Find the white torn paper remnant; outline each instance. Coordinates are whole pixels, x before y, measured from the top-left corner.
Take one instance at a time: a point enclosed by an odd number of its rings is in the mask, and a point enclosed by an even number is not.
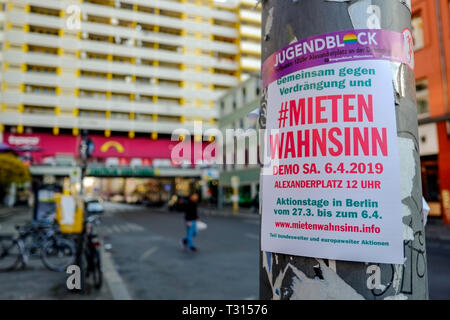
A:
[[[293,280],[291,287],[293,294],[290,300],[337,300],[341,299],[352,300],[364,300],[364,297],[358,293],[332,270],[324,263],[322,259],[318,259],[321,271],[323,276],[323,280],[319,279],[313,279],[306,276],[301,270],[290,264],[289,265],[296,276]]]
[[[413,153],[415,149],[413,140],[406,138],[398,137],[398,142],[399,156],[400,164],[402,168],[400,171],[401,195],[401,199],[407,198],[411,195],[413,188],[413,184],[415,173],[415,158]]]
[[[408,225],[403,224],[403,235],[404,241],[407,241],[414,240],[414,233],[411,227],[407,226]]]
[[[268,15],[267,20],[265,26],[264,34],[265,36],[269,35],[273,24],[273,17],[274,7],[273,7],[268,10]]]

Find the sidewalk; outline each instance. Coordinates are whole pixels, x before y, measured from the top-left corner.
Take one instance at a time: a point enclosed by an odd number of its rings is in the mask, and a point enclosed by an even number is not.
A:
[[[5,300],[16,299],[20,300],[27,299],[36,299],[43,300],[52,299],[75,300],[94,300],[113,299],[106,282],[99,291],[88,288],[84,294],[74,293],[67,290],[66,283],[68,276],[65,272],[54,272],[46,269],[39,258],[31,258],[25,269],[18,269],[8,272],[0,272],[0,282],[1,286],[0,295],[0,300]],[[11,208],[15,210],[5,210],[5,208],[1,208],[0,213],[0,233],[15,233],[15,225],[21,225],[31,220],[31,213],[29,208]]]

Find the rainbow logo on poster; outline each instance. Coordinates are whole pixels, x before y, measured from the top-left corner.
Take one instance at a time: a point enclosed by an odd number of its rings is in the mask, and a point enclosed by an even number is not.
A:
[[[357,37],[354,33],[348,33],[344,35],[343,40],[345,44],[353,44],[357,43],[358,38]]]

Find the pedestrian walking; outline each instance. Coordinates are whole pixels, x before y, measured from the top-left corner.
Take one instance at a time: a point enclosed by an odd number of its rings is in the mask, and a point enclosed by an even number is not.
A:
[[[259,194],[258,192],[252,200],[251,205],[251,206],[253,210],[254,213],[257,213],[259,210]]]
[[[198,251],[194,244],[193,240],[197,233],[197,223],[198,217],[197,208],[198,198],[199,198],[197,193],[190,194],[189,200],[185,206],[185,214],[186,236],[182,240],[182,244],[185,249],[194,252]]]

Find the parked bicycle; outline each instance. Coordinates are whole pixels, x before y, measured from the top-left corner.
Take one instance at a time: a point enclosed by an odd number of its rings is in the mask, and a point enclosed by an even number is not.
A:
[[[94,215],[89,215],[85,218],[84,227],[78,245],[79,254],[78,259],[82,276],[81,283],[82,287],[84,290],[87,279],[91,277],[95,288],[100,290],[103,280],[103,274],[100,251],[101,241],[99,236],[96,231],[96,225],[100,224],[100,216],[93,214]]]
[[[76,249],[74,241],[63,236],[59,231],[58,223],[38,222],[33,221],[24,226],[16,226],[19,235],[0,235],[0,271],[10,271],[20,266],[25,267],[30,257],[39,256],[44,264],[49,270],[56,271],[62,271],[75,262],[76,254]]]

